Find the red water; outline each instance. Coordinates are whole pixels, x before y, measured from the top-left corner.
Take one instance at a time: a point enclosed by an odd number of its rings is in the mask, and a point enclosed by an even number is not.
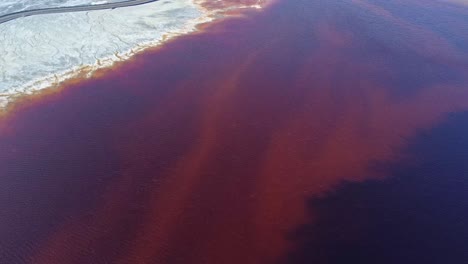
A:
[[[373,170],[375,162],[412,159],[399,154],[413,136],[438,124],[448,113],[468,110],[468,29],[466,8],[429,0],[388,1],[354,0],[345,1],[283,0],[267,8],[209,26],[200,33],[181,37],[156,50],[147,52],[93,79],[69,84],[61,91],[22,102],[2,121],[0,136],[0,233],[1,263],[274,263],[292,248],[287,238],[289,232],[303,223],[305,215],[304,201],[311,197],[325,195],[343,181],[360,181],[373,177],[386,177],[385,172]]]

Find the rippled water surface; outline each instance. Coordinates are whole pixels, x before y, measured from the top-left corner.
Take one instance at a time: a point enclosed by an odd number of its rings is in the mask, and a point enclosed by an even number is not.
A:
[[[267,8],[207,26],[200,33],[184,36],[91,79],[70,83],[60,91],[22,100],[0,123],[0,263],[211,263],[215,264],[246,263],[464,263],[468,261],[468,178],[468,7],[437,0],[341,0],[280,0]]]

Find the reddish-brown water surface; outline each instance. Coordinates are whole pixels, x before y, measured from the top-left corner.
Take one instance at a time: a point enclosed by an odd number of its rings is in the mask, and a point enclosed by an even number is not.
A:
[[[468,8],[432,0],[352,0],[340,1],[318,0],[282,0],[263,10],[246,12],[244,16],[226,20],[206,27],[201,33],[181,37],[156,50],[147,52],[95,78],[69,84],[61,91],[18,103],[0,126],[0,263],[208,263],[219,264],[242,263],[277,263],[294,247],[287,234],[311,219],[304,202],[311,197],[325,196],[343,181],[362,181],[375,177],[387,177],[385,171],[373,169],[375,163],[413,159],[400,153],[407,143],[419,133],[438,125],[449,113],[468,110]]]

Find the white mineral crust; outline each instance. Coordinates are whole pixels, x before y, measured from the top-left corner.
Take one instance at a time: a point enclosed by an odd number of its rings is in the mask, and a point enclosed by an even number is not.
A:
[[[40,15],[13,20],[0,25],[0,107],[6,106],[11,99],[17,96],[31,93],[58,83],[79,73],[81,68],[95,69],[109,66],[116,61],[123,60],[146,47],[156,45],[162,41],[164,37],[168,37],[194,30],[196,25],[209,19],[203,11],[190,0],[162,0],[153,3],[117,9],[75,13]]]

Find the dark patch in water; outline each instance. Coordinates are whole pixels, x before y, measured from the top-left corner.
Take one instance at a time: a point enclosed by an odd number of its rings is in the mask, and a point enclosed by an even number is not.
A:
[[[311,216],[311,222],[295,231],[291,237],[299,246],[284,263],[296,264],[303,263],[377,263],[388,264],[399,263],[403,264],[424,263],[436,264],[445,263],[468,263],[468,178],[468,113],[453,115],[446,121],[436,128],[419,136],[408,148],[408,155],[415,158],[415,164],[395,164],[386,169],[389,178],[383,181],[369,181],[362,183],[345,183],[330,195],[324,198],[309,200],[308,205]]]
[[[204,32],[179,38],[160,48],[142,54],[99,77],[70,85],[61,91],[20,105],[2,126],[0,137],[0,247],[0,263],[107,263],[244,264],[273,263],[292,247],[285,235],[305,222],[304,199],[311,196],[324,196],[345,181],[363,181],[386,174],[376,172],[371,164],[400,160],[402,151],[415,135],[440,123],[450,113],[468,109],[468,95],[466,70],[467,54],[448,39],[441,38],[429,27],[421,27],[403,18],[388,15],[375,1],[284,0],[268,9],[207,27]],[[407,0],[407,5],[416,5],[420,0]],[[428,1],[428,10],[435,7]],[[467,42],[467,35],[458,38]]]

